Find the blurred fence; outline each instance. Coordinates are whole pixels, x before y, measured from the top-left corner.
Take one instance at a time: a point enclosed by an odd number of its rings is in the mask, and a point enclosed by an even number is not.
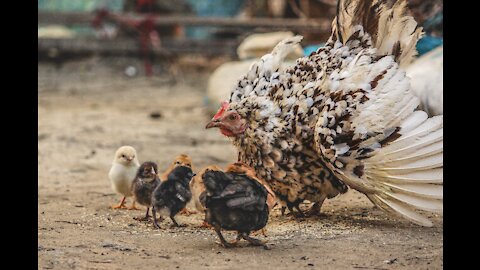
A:
[[[51,0],[38,0],[38,17],[39,32],[38,45],[39,54],[58,55],[65,53],[87,53],[110,54],[137,54],[145,56],[146,51],[151,55],[175,55],[179,53],[200,53],[206,55],[227,55],[235,57],[235,51],[242,37],[250,33],[278,31],[292,31],[298,33],[324,33],[330,31],[330,18],[303,19],[289,18],[237,18],[232,16],[239,12],[243,4],[242,0],[232,1],[219,0],[201,1],[188,0],[193,10],[193,15],[177,14],[144,14],[129,12],[124,12],[124,0],[85,0],[81,1]],[[211,35],[212,26],[220,33],[234,33],[229,35]]]

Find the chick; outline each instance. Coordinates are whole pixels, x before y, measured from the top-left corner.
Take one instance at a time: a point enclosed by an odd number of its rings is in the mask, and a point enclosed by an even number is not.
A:
[[[140,204],[147,207],[147,209],[145,217],[137,217],[133,219],[140,220],[148,220],[150,216],[149,215],[149,210],[151,206],[152,198],[152,194],[155,189],[160,183],[160,181],[157,175],[158,171],[156,163],[149,161],[142,163],[132,184],[132,190],[133,196],[135,201]]]
[[[209,165],[201,170],[198,174],[194,176],[189,185],[192,193],[192,202],[197,210],[202,213],[205,213],[205,208],[202,204],[200,200],[200,196],[205,190],[205,186],[202,178],[203,178],[204,173],[208,170],[221,170],[221,168],[215,165]],[[199,226],[202,228],[207,228],[212,227],[204,220],[202,224],[202,225]]]
[[[191,158],[187,155],[186,154],[182,154],[178,156],[177,156],[170,165],[164,172],[159,179],[163,182],[167,180],[168,176],[174,168],[178,167],[179,166],[184,166],[189,167],[193,170]]]
[[[220,170],[211,170],[207,169],[203,175],[203,179],[206,191],[201,194],[200,199],[206,210],[205,220],[213,226],[221,242],[224,247],[232,247],[242,238],[254,245],[262,246],[266,249],[270,248],[263,242],[249,236],[250,232],[259,230],[267,225],[269,213],[268,207],[266,202],[268,193],[265,187],[259,182],[242,173],[229,172],[225,173]],[[236,242],[232,243],[227,242],[221,233],[221,229],[238,231]]]
[[[138,159],[136,151],[133,147],[129,146],[121,146],[116,152],[114,158],[113,163],[108,175],[110,179],[113,190],[117,193],[122,195],[123,197],[118,205],[112,206],[113,209],[127,208],[125,204],[126,197],[132,196],[131,187],[134,179],[136,175],[138,169],[140,165]],[[139,209],[135,207],[135,199],[129,208],[130,210]]]
[[[192,160],[188,155],[184,154],[180,154],[180,155],[176,157],[170,165],[164,172],[160,178],[162,182],[167,180],[168,176],[173,169],[179,166],[184,166],[189,167],[193,170]],[[197,213],[193,211],[190,211],[186,208],[185,208],[181,210],[179,214],[189,215],[192,214]]]
[[[274,192],[264,180],[258,177],[257,176],[253,168],[252,168],[245,164],[241,162],[238,162],[227,165],[225,172],[232,172],[241,174],[243,173],[262,184],[266,189],[268,193],[267,198],[267,203],[269,211],[271,211],[277,203],[277,198]]]
[[[257,181],[265,187],[268,193],[267,196],[267,200],[266,202],[268,207],[269,213],[270,213],[277,203],[277,199],[275,194],[271,189],[267,183],[262,179],[257,177],[256,173],[255,173],[254,169],[245,164],[241,162],[238,162],[227,165],[225,172],[231,172],[241,174],[245,174],[249,177]],[[267,229],[263,228],[261,230],[262,234],[266,237],[266,230]],[[257,233],[253,233],[254,236]]]
[[[155,226],[160,229],[160,227],[157,222],[156,213],[158,211],[160,215],[160,220],[161,222],[164,216],[169,216],[175,226],[179,226],[174,217],[177,213],[185,207],[187,203],[191,200],[192,194],[190,190],[189,183],[194,175],[190,167],[182,166],[178,166],[172,170],[172,171],[168,176],[167,180],[161,183],[154,191],[152,195],[152,213]]]

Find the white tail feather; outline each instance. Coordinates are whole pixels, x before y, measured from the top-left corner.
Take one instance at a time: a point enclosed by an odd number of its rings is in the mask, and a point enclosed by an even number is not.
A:
[[[391,212],[398,214],[411,221],[419,225],[429,227],[433,226],[433,223],[429,220],[411,209],[400,204],[390,200],[386,200],[376,195],[371,195],[373,196],[368,196],[371,201],[376,205],[382,209],[386,211]]]
[[[390,144],[378,150],[375,155],[364,160],[365,178],[374,189],[367,195],[374,204],[390,212],[395,213],[423,226],[432,226],[431,221],[414,211],[419,210],[443,213],[443,116],[426,119],[424,112],[415,112],[402,122],[400,132],[401,136]]]

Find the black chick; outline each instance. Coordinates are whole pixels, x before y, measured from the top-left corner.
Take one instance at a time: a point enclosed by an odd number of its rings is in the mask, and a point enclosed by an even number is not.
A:
[[[140,220],[148,220],[150,216],[149,215],[149,210],[151,206],[152,198],[152,194],[156,187],[160,185],[160,180],[158,177],[158,171],[157,164],[153,162],[147,161],[142,164],[137,171],[136,176],[132,183],[132,193],[136,202],[147,207],[147,209],[145,217],[137,217],[133,219]]]
[[[154,191],[152,197],[152,212],[154,219],[154,225],[160,229],[160,227],[157,222],[156,213],[158,211],[160,215],[160,221],[162,221],[164,216],[169,216],[175,226],[179,226],[174,217],[177,213],[185,207],[192,197],[192,194],[190,190],[189,183],[193,176],[195,175],[192,171],[190,167],[183,166],[175,167],[168,176],[167,180],[161,183]]]
[[[268,221],[269,211],[266,201],[268,192],[261,184],[245,174],[232,172],[226,173],[216,170],[209,170],[203,175],[203,179],[206,190],[201,195],[200,199],[206,210],[205,220],[213,226],[220,239],[221,243],[224,247],[232,247],[242,238],[254,245],[262,246],[266,249],[270,248],[263,242],[248,235],[253,231],[257,231],[265,227]],[[236,242],[232,243],[227,242],[221,233],[221,229],[238,231]]]

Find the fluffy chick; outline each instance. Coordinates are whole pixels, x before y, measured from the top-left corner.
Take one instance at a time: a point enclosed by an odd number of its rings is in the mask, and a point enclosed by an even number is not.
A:
[[[232,247],[242,238],[254,245],[264,246],[268,250],[268,246],[263,242],[249,236],[250,232],[259,230],[266,226],[268,221],[269,211],[266,202],[268,193],[265,187],[259,182],[242,173],[229,172],[225,173],[220,170],[207,170],[203,175],[203,179],[206,191],[201,194],[200,199],[206,210],[205,220],[213,226],[221,242],[224,247]],[[238,231],[236,242],[232,243],[227,242],[221,233],[221,229]]]
[[[262,184],[266,189],[268,193],[267,198],[267,203],[269,211],[270,211],[274,208],[277,203],[277,198],[275,194],[268,184],[262,179],[257,176],[253,168],[252,168],[245,164],[241,162],[236,162],[231,164],[227,165],[225,172],[231,172],[241,174],[246,174],[246,175]]]
[[[188,155],[184,154],[180,154],[180,155],[176,157],[166,170],[164,172],[159,179],[163,182],[167,180],[168,179],[168,175],[172,172],[173,169],[179,166],[185,166],[191,168],[193,171],[192,160]]]
[[[160,183],[160,181],[157,175],[158,171],[157,164],[154,162],[149,161],[142,163],[132,184],[132,191],[134,199],[137,203],[147,207],[147,209],[145,217],[138,217],[134,219],[139,220],[148,220],[150,216],[149,215],[149,210],[151,206],[152,198],[152,194],[155,189]]]
[[[269,213],[270,213],[277,203],[277,199],[275,194],[266,182],[262,179],[258,177],[257,176],[253,168],[252,168],[245,164],[241,162],[236,162],[231,164],[227,165],[225,172],[231,172],[241,174],[245,174],[249,177],[257,181],[264,186],[268,193],[266,202],[268,207]],[[261,233],[266,237],[266,229],[262,227]]]
[[[134,180],[138,169],[140,165],[138,159],[136,151],[133,147],[129,146],[122,146],[116,151],[111,168],[108,175],[110,179],[113,190],[117,193],[123,196],[123,197],[118,205],[112,206],[113,209],[127,208],[125,204],[126,197],[132,196],[131,188],[133,180]],[[131,206],[127,209],[139,209],[135,207],[135,199]]]
[[[193,170],[192,160],[188,155],[184,154],[180,154],[180,155],[176,157],[166,170],[164,172],[160,178],[162,182],[167,180],[168,176],[174,168],[178,167],[179,166],[184,166],[189,167]],[[185,208],[181,210],[179,214],[189,215],[195,213],[194,211],[189,211],[185,206]]]
[[[169,216],[175,226],[179,226],[174,217],[177,213],[185,207],[187,203],[191,200],[192,194],[190,190],[189,183],[194,175],[190,167],[182,166],[178,166],[172,170],[172,171],[168,176],[167,180],[161,183],[154,191],[152,195],[152,214],[154,218],[154,225],[160,229],[160,227],[157,222],[156,213],[158,211],[160,215],[160,222],[164,216]]]

